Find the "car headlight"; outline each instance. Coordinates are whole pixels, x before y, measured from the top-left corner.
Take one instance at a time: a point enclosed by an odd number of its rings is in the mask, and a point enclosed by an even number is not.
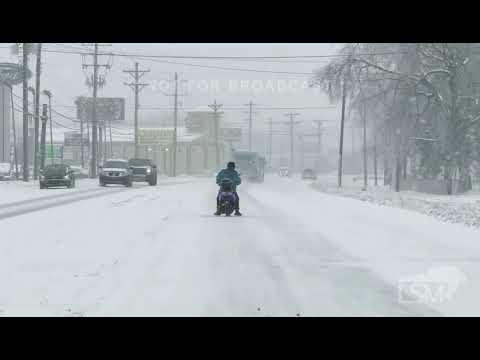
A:
[[[66,175],[64,177],[65,180],[69,179],[69,177],[70,176]]]
[[[151,173],[151,168],[147,168],[146,172],[147,174]]]
[[[40,180],[43,180],[41,181],[45,180],[45,177],[43,175],[40,175]]]

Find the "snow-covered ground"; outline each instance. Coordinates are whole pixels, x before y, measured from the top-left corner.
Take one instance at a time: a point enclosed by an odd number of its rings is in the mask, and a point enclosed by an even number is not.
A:
[[[462,224],[476,228],[480,228],[480,191],[471,191],[464,194],[455,195],[451,196],[447,195],[436,195],[411,191],[393,192],[389,186],[383,186],[383,180],[379,179],[378,186],[374,186],[374,182],[370,180],[366,191],[362,191],[363,185],[363,178],[360,176],[354,176],[350,175],[344,176],[342,189],[337,187],[337,175],[330,175],[323,175],[311,185],[318,190],[328,193],[356,199],[381,205],[397,207],[420,212],[434,217],[445,222]]]
[[[85,189],[98,188],[98,180],[88,179],[83,179],[81,180],[77,180],[77,187],[73,189],[58,188],[40,189],[38,181],[34,181],[24,182],[20,180],[16,181],[0,181],[0,205],[24,200],[35,199],[68,193],[69,194],[83,192]]]
[[[133,188],[116,187],[99,188],[93,180],[78,181],[76,190],[58,190],[59,195],[71,191],[88,191],[67,197],[69,201],[46,199],[7,206],[12,202],[40,195],[32,184],[12,183],[0,186],[0,198],[9,197],[0,208],[0,314],[7,316],[23,315],[85,316],[337,316],[480,315],[480,231],[455,224],[447,224],[420,213],[368,203],[315,191],[309,182],[270,175],[263,184],[242,184],[239,189],[243,217],[213,217],[217,187],[212,178],[181,177],[160,179],[157,187],[135,182]],[[424,304],[408,302],[410,297],[399,298],[399,289],[412,282],[429,286],[430,296]],[[437,303],[432,301],[438,284],[447,286],[447,298]],[[47,208],[34,205],[46,202]]]

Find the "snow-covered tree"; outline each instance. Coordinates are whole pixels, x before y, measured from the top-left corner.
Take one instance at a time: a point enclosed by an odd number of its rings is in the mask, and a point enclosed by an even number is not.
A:
[[[475,61],[474,44],[348,44],[340,51],[339,56],[317,72],[313,84],[319,86],[329,95],[332,101],[338,101],[341,97],[342,85],[345,80],[350,107],[360,111],[364,104],[368,104],[368,118],[375,117],[377,128],[371,131],[382,131],[384,139],[385,167],[392,168],[392,159],[400,156],[405,170],[408,157],[411,164],[411,173],[418,177],[435,178],[441,175],[451,183],[454,178],[458,178],[462,187],[468,189],[471,183],[470,175],[478,164],[480,107],[475,89],[475,76],[480,68],[480,61]]]

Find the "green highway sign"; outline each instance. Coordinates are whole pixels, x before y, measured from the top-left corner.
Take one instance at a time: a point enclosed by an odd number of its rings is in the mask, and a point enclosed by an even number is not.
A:
[[[62,159],[63,147],[62,145],[54,145],[46,144],[45,147],[45,158],[48,159]]]

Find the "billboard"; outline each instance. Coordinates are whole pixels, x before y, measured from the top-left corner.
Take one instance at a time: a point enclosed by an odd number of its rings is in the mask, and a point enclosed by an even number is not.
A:
[[[75,149],[70,147],[64,147],[63,150],[63,160],[72,161],[76,160],[75,159]]]
[[[185,127],[191,132],[196,132],[209,133],[213,135],[214,123],[215,116],[213,111],[193,111],[188,113],[185,119]],[[219,125],[223,117],[223,112],[217,112],[218,120]]]
[[[224,141],[240,141],[242,137],[242,128],[221,128],[220,130],[220,134]]]
[[[125,98],[96,98],[96,117],[98,121],[118,121],[125,120]],[[81,120],[88,121],[92,121],[92,114],[93,98],[89,97],[80,97],[76,99],[77,113],[77,118]]]
[[[167,145],[172,143],[173,141],[174,130],[172,129],[153,128],[153,129],[145,129],[140,128],[138,132],[139,142],[140,145]]]
[[[64,135],[65,138],[64,143],[65,146],[76,146],[80,147],[82,142],[82,138],[81,133],[77,132],[65,132]],[[89,144],[89,139],[84,136],[83,141],[84,146],[88,146]]]
[[[185,120],[185,127],[190,131],[195,132],[199,132],[203,131],[207,128],[208,124],[207,126],[208,117],[193,116],[189,115]]]

